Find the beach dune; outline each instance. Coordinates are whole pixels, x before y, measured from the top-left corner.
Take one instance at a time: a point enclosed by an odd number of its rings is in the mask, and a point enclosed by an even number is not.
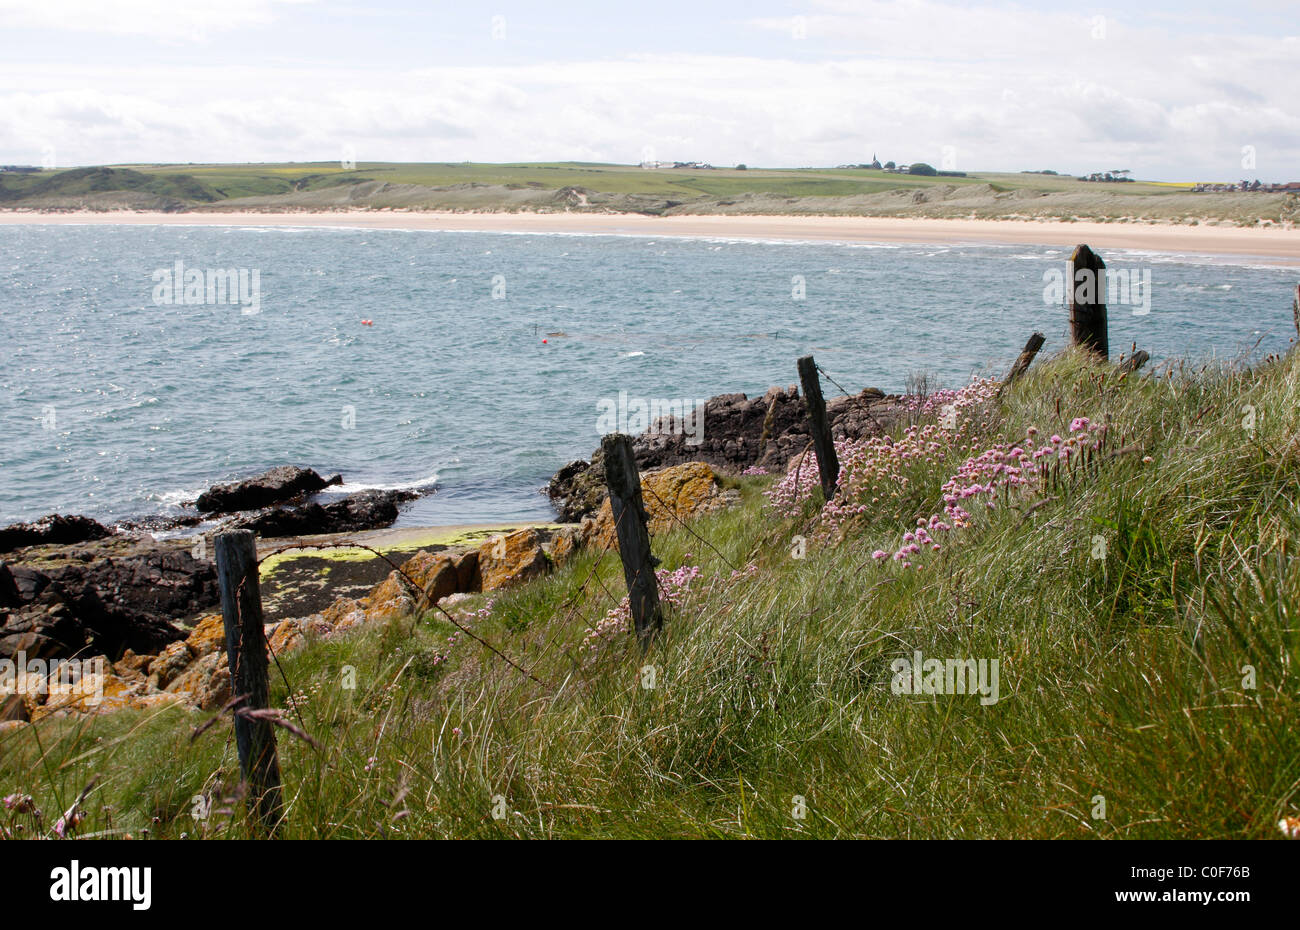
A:
[[[952,245],[965,243],[1046,245],[1067,248],[1084,241],[1096,249],[1127,249],[1268,259],[1273,263],[1300,265],[1300,230],[1277,227],[1189,226],[1156,224],[826,216],[691,215],[653,216],[634,214],[548,213],[475,213],[368,211],[269,213],[29,212],[0,212],[0,225],[29,224],[275,226],[648,236],[800,241],[906,243]]]

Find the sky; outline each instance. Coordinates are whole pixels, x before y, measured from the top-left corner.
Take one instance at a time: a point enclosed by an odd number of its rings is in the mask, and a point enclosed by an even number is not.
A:
[[[367,161],[589,161],[634,164],[650,158],[760,167],[831,166],[879,159],[972,171],[1052,169],[1073,174],[1128,168],[1138,178],[1181,181],[1300,180],[1300,27],[1293,0],[1156,2],[1081,9],[1057,2],[971,3],[924,0],[565,2],[411,2],[407,0],[0,0],[0,164],[97,164],[356,160]]]

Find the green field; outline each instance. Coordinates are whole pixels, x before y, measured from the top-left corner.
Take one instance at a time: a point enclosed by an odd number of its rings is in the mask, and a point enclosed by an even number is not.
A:
[[[1166,182],[1094,183],[1063,176],[975,171],[964,177],[925,177],[865,169],[644,169],[636,166],[577,163],[361,163],[346,171],[338,161],[313,163],[221,165],[133,165],[0,174],[0,208],[61,210],[76,209],[315,211],[341,209],[634,212],[654,215],[723,213],[1028,218],[1253,225],[1288,223],[1300,218],[1300,198],[1293,194],[1191,193],[1190,184]]]

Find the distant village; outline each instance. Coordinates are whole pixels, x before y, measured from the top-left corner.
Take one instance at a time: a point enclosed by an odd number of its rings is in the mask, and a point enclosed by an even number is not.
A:
[[[1266,184],[1257,179],[1253,181],[1242,180],[1236,183],[1220,184],[1198,183],[1193,187],[1192,192],[1246,192],[1285,193],[1300,192],[1300,181],[1285,183],[1272,183]]]
[[[897,164],[893,161],[886,161],[883,165],[874,154],[872,163],[848,164],[836,166],[837,170],[850,169],[864,169],[879,170],[889,173],[926,176],[965,177],[966,172],[937,170],[927,163]]]
[[[1243,180],[1236,183],[1198,183],[1192,187],[1192,192],[1295,192],[1300,191],[1300,182],[1280,183],[1266,183],[1257,179],[1253,181]],[[1091,182],[1132,182],[1131,171],[1126,169],[1095,173],[1085,176],[1079,176],[1077,180]]]
[[[846,164],[837,165],[836,170],[861,169],[877,170],[895,174],[948,177],[966,177],[966,172],[937,170],[927,163],[897,164],[893,161],[887,161],[882,164],[874,154],[872,163]],[[708,163],[693,161],[686,162],[680,161],[671,162],[654,160],[648,160],[640,162],[640,167],[646,169],[664,169],[717,170],[716,166]],[[746,164],[737,164],[734,170],[747,170]],[[806,166],[804,170],[811,170],[811,166]]]
[[[660,169],[664,168],[679,169],[714,170],[718,170],[713,165],[706,163],[696,161],[688,162],[668,162],[653,160],[655,161],[642,161],[639,166],[644,169]],[[744,169],[745,165],[738,165],[737,168]]]

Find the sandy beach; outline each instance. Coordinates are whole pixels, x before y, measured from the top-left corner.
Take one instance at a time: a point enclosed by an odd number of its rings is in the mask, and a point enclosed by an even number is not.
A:
[[[1221,256],[1239,260],[1255,257],[1277,264],[1300,265],[1300,230],[1259,227],[1180,226],[1149,224],[893,218],[887,217],[729,216],[650,216],[633,214],[547,213],[472,213],[365,211],[274,213],[192,212],[183,213],[107,212],[41,213],[0,211],[0,225],[50,224],[61,225],[191,225],[327,227],[378,229],[590,234],[801,241],[907,243],[951,245],[967,243],[1044,245],[1068,248],[1084,241],[1096,249],[1128,249]]]

